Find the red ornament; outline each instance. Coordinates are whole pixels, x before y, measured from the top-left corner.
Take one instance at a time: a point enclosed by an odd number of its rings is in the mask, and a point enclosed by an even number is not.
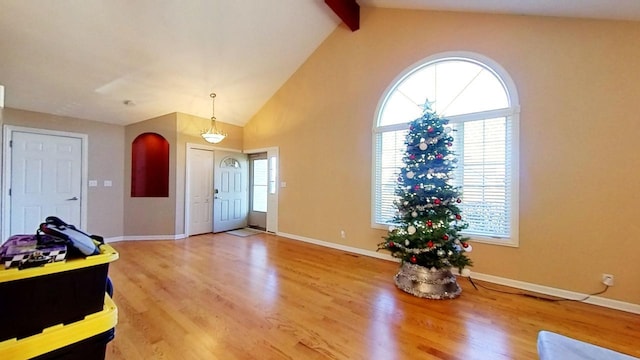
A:
[[[415,160],[415,155],[413,154],[411,154],[409,158],[412,160]]]
[[[436,198],[434,201],[435,204],[438,205],[442,202],[441,201],[440,199]]]
[[[464,248],[468,248],[469,246],[469,244],[465,242],[466,243],[462,243],[462,245]]]
[[[398,177],[397,181],[400,182],[402,182],[402,177]]]
[[[443,236],[443,240],[447,241],[449,238],[449,236],[445,234]]]
[[[395,247],[395,243],[392,241],[388,243],[388,247],[391,248]]]
[[[448,141],[447,146],[451,147],[453,145],[450,141],[449,143]]]
[[[414,191],[415,189],[416,191],[420,189],[419,185],[415,185],[414,187]]]
[[[417,259],[415,255],[412,255],[410,259],[410,262],[414,264],[417,262]]]
[[[456,201],[457,203],[461,203],[462,201],[459,197]]]
[[[443,154],[440,154],[440,153],[436,155],[436,158],[439,159],[443,159],[444,155],[443,157]]]
[[[432,241],[429,241],[427,245],[428,245],[429,248],[433,248],[434,244]]]
[[[433,225],[432,221],[430,220],[429,219],[426,223],[426,224],[428,227],[432,227]]]
[[[455,216],[457,220],[461,220],[461,215],[460,214],[456,214]]]
[[[434,128],[432,127],[428,127],[427,131],[428,133],[432,133],[434,130]]]

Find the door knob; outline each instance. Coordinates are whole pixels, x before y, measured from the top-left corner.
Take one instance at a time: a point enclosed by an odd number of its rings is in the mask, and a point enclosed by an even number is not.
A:
[[[74,201],[78,200],[78,198],[74,196],[74,197],[67,199],[65,200],[68,201]]]

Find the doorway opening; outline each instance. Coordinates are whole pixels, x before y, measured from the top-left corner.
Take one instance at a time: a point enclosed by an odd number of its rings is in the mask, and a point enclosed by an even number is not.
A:
[[[264,231],[266,231],[267,220],[269,172],[267,152],[249,155],[250,184],[249,199],[249,216],[248,223],[249,227]]]

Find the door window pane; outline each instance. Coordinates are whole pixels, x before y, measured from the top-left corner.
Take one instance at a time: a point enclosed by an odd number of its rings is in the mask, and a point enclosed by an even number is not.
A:
[[[256,159],[252,161],[252,177],[253,181],[252,188],[252,211],[265,212],[267,211],[267,196],[268,174],[268,163],[267,159]]]

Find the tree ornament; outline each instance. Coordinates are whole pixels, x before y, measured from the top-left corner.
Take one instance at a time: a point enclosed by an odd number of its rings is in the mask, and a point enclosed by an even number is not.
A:
[[[414,210],[411,214],[412,217],[416,218],[418,215],[419,214],[415,211]]]
[[[433,222],[430,220],[429,219],[426,223],[426,224],[428,227],[432,227],[433,226]]]
[[[435,204],[438,205],[442,202],[441,201],[440,199],[436,198],[434,201]]]
[[[441,249],[440,248],[437,252],[437,255],[441,257],[445,255],[445,251]]]
[[[456,214],[455,217],[457,220],[461,220],[462,218],[460,214]]]
[[[412,154],[408,157],[412,160],[415,160],[416,156],[413,154]]]
[[[432,133],[434,130],[434,128],[430,126],[427,128],[427,132],[430,133]]]
[[[444,238],[442,239],[446,241],[449,240],[449,236],[446,234],[444,234],[442,238]]]
[[[410,246],[410,242],[407,238],[407,240],[405,240],[405,246]]]
[[[410,225],[407,229],[408,234],[412,235],[416,233],[416,228],[412,225]]]
[[[432,241],[429,241],[427,244],[427,245],[429,248],[433,248],[434,244]]]
[[[410,258],[410,262],[414,264],[417,263],[417,259],[415,255],[412,255]]]
[[[457,203],[461,203],[462,201],[459,197],[456,201]]]
[[[417,191],[421,188],[420,187],[419,185],[415,185],[414,188],[415,191]]]
[[[410,171],[406,173],[406,177],[409,179],[413,179],[415,175],[416,174],[412,171]]]
[[[423,151],[425,151],[428,147],[428,146],[425,142],[421,142],[419,145],[419,149]]]
[[[395,243],[392,241],[391,241],[388,243],[388,247],[391,248],[395,247]]]
[[[436,156],[437,159],[443,159],[444,155],[443,157],[443,154],[438,153]]]

